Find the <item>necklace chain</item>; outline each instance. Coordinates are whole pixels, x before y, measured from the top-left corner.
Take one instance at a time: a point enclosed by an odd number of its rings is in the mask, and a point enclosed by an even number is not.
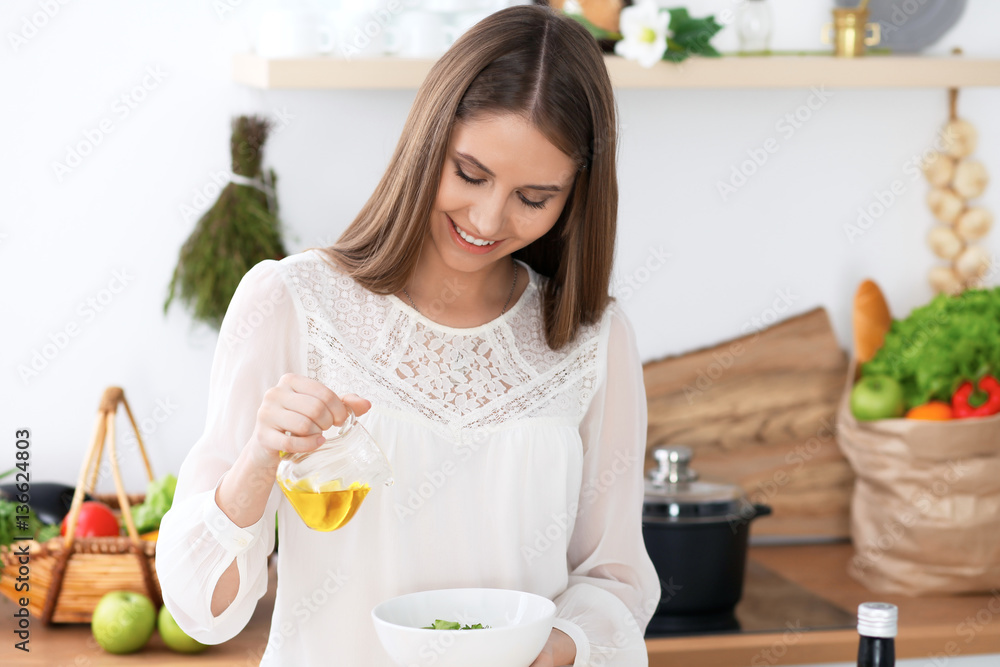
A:
[[[500,314],[503,315],[507,309],[513,296],[517,281],[517,276],[518,266],[516,261],[513,262],[514,268],[513,280],[507,300]],[[403,288],[403,292],[407,297],[411,305],[418,313],[422,314],[405,288]]]

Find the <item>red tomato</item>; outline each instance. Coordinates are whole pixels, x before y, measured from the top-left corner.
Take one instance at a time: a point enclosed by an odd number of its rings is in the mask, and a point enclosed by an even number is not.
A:
[[[98,501],[86,501],[81,504],[75,531],[75,537],[91,537],[118,536],[120,532],[118,520],[108,505]],[[61,523],[60,535],[65,536],[69,515],[68,513]]]

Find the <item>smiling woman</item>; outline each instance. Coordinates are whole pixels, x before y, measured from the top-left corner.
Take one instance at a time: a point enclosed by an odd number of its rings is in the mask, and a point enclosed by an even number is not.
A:
[[[465,33],[435,65],[419,90],[398,145],[375,192],[334,245],[259,263],[244,276],[222,324],[210,387],[208,424],[181,468],[173,506],[161,523],[156,564],[166,605],[182,630],[206,644],[224,641],[244,628],[266,586],[268,555],[273,547],[276,512],[281,546],[276,604],[263,664],[390,666],[369,613],[380,603],[412,592],[460,588],[501,588],[543,596],[555,604],[555,617],[531,667],[599,664],[628,667],[648,664],[643,633],[660,599],[659,582],[642,540],[643,468],[647,419],[642,369],[631,324],[608,293],[614,248],[617,204],[615,103],[599,46],[581,24],[545,6],[521,5],[495,12]],[[319,533],[302,523],[274,480],[283,453],[314,451],[330,428],[343,423],[350,407],[393,466],[394,486],[371,489],[351,522],[333,532]],[[266,302],[271,312],[249,335],[235,336],[242,321]],[[421,665],[444,658],[427,646]],[[466,622],[458,608],[439,617]]]
[[[608,304],[608,286],[612,267],[618,198],[616,164],[617,127],[613,91],[599,46],[578,23],[543,6],[510,12],[497,12],[468,31],[433,67],[420,89],[386,172],[371,197],[334,247],[323,250],[365,288],[379,294],[427,293],[426,285],[407,286],[413,279],[440,285],[460,267],[454,263],[428,281],[417,267],[427,270],[428,231],[440,242],[451,221],[473,239],[508,234],[520,221],[531,220],[530,229],[516,234],[541,232],[526,242],[523,238],[488,253],[477,269],[462,276],[470,282],[460,297],[469,303],[483,303],[494,315],[501,310],[514,267],[495,261],[510,253],[547,278],[543,297],[546,341],[556,350],[572,339],[581,325],[597,321]],[[467,273],[474,265],[460,264]]]

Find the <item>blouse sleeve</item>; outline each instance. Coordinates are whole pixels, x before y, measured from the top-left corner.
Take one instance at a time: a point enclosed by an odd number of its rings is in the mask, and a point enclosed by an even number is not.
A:
[[[298,305],[286,281],[284,267],[275,260],[264,260],[250,269],[240,281],[221,324],[209,382],[207,419],[204,433],[189,452],[181,466],[172,507],[163,518],[159,529],[155,567],[162,591],[164,603],[182,630],[202,643],[217,644],[232,638],[244,628],[267,587],[267,558],[274,546],[275,515],[281,495],[278,485],[272,481],[265,510],[257,523],[240,528],[220,509],[215,499],[216,489],[251,436],[264,393],[286,372],[304,373],[303,347],[299,337]],[[211,599],[219,578],[235,559],[239,574],[239,589],[233,602],[217,617],[211,613]]]
[[[574,666],[599,664],[616,667],[635,667],[649,664],[643,634],[660,597],[660,581],[644,546],[641,524],[644,493],[643,467],[647,432],[647,406],[641,365],[632,326],[618,305],[613,302],[603,323],[598,365],[599,385],[580,427],[584,450],[583,479],[574,527],[568,546],[569,581],[567,589],[555,598],[557,609],[554,627],[567,633],[575,642],[577,651]]]

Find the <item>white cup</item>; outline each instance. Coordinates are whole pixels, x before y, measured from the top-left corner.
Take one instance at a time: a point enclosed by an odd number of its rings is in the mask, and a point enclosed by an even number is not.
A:
[[[397,17],[384,7],[379,7],[369,4],[356,3],[346,4],[338,11],[330,14],[330,24],[332,25],[337,43],[333,55],[344,59],[382,57],[385,53],[386,32]]]
[[[455,28],[447,23],[440,15],[423,11],[405,11],[399,15],[386,31],[386,52],[391,55],[404,58],[435,58],[443,54],[455,40]]]
[[[257,54],[266,58],[279,58],[310,57],[332,50],[334,41],[332,31],[312,13],[287,9],[270,9],[263,12],[259,25],[256,49]]]

